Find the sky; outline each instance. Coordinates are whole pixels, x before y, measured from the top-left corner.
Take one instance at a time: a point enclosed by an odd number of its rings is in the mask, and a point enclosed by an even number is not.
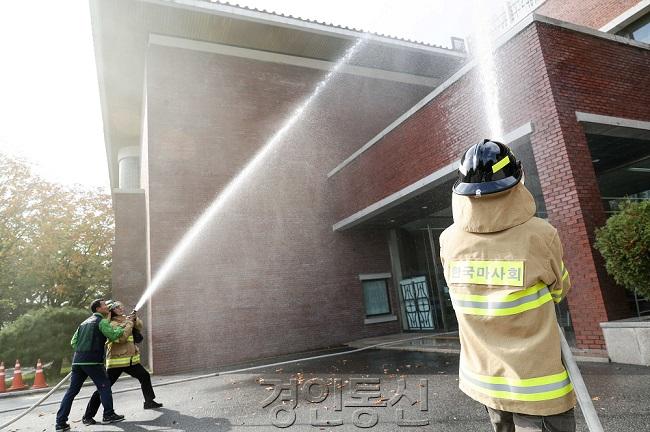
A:
[[[31,0],[27,1],[3,1],[0,5],[0,52],[2,56],[0,67],[0,151],[21,157],[33,164],[34,171],[49,180],[68,184],[79,183],[87,186],[108,188],[108,169],[103,141],[103,133],[88,3],[84,0],[63,1]]]
[[[0,52],[2,56],[0,67],[0,152],[20,157],[28,161],[36,173],[51,181],[67,184],[76,184],[108,190],[109,182],[88,1],[84,0],[53,1],[49,0],[5,1],[0,3]],[[317,1],[291,0],[238,0],[239,4],[425,42],[449,47],[451,35],[462,37],[470,32],[467,16],[472,0],[339,0]],[[488,2],[497,7],[503,0],[473,0]]]

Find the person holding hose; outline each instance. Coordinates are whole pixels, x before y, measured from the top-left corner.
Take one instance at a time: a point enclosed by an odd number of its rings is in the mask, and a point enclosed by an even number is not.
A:
[[[570,278],[563,262],[563,250],[557,230],[543,219],[534,217],[536,210],[534,199],[524,184],[524,173],[521,165],[507,145],[487,139],[469,148],[462,156],[452,196],[453,224],[440,235],[440,254],[447,283],[457,317],[461,347],[459,371],[459,388],[467,395],[485,406],[495,432],[527,431],[575,432],[574,408],[576,399],[572,384],[561,359],[560,335],[554,305],[563,300],[570,288]]]
[[[113,408],[111,385],[103,364],[105,356],[104,346],[107,340],[112,341],[118,340],[126,331],[130,332],[133,325],[133,316],[127,317],[123,327],[111,326],[107,317],[109,313],[108,307],[103,299],[97,299],[92,302],[90,307],[93,314],[79,325],[71,340],[71,345],[74,350],[72,362],[70,385],[63,398],[56,419],[56,431],[70,431],[70,426],[67,422],[74,399],[79,392],[86,378],[90,377],[96,386],[98,396],[104,408],[103,423],[105,424],[118,422],[123,420],[125,416],[116,414]]]
[[[134,325],[129,327],[129,317],[124,315],[124,305],[118,301],[109,301],[108,306],[110,313],[110,324],[114,329],[123,328],[124,332],[118,339],[107,342],[106,365],[109,381],[112,386],[123,372],[137,379],[140,383],[144,399],[144,409],[161,408],[162,404],[155,401],[155,396],[149,373],[140,363],[140,354],[136,343],[142,340],[141,332],[143,328],[143,322],[134,315]],[[88,404],[82,420],[85,425],[91,425],[96,424],[94,417],[100,406],[100,393],[95,391]]]

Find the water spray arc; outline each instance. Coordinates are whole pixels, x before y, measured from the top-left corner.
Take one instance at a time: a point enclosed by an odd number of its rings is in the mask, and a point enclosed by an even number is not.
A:
[[[479,77],[484,107],[490,139],[500,141],[504,139],[503,123],[499,107],[499,84],[495,59],[496,40],[490,21],[491,14],[487,9],[485,0],[473,0],[472,19],[474,27],[471,48]],[[566,340],[562,329],[558,326],[561,342],[561,348],[562,360],[571,380],[579,404],[590,432],[602,432],[603,428],[570,347]]]
[[[322,92],[344,64],[349,61],[367,39],[367,35],[363,35],[350,47],[346,51],[324,78],[316,86],[313,91],[292,113],[283,124],[247,163],[244,167],[226,186],[215,198],[212,202],[183,236],[179,242],[165,259],[138,302],[135,309],[140,310],[151,296],[171,274],[190,249],[199,235],[214,218],[217,213],[222,209],[229,199],[256,170],[269,154],[276,149],[281,140],[303,115],[313,102]]]
[[[344,65],[349,61],[367,39],[367,34],[363,35],[351,45],[328,73],[316,86],[311,94],[293,111],[291,115],[245,166],[227,185],[215,198],[210,205],[183,236],[180,241],[166,258],[158,271],[136,305],[134,311],[141,309],[147,301],[173,271],[178,263],[184,258],[199,235],[226,203],[231,196],[239,189],[244,182],[260,165],[271,152],[275,150],[280,141],[302,116],[316,98],[320,95],[340,69]],[[21,414],[5,423],[0,425],[0,429],[3,429],[21,418],[39,406],[70,378],[71,372],[47,394]],[[336,355],[341,355],[373,348],[382,345],[392,344],[397,342],[380,344],[342,353],[306,358],[273,364],[285,364]],[[201,376],[207,377],[258,369],[271,365],[264,365]],[[167,384],[171,384],[182,381],[172,381]]]
[[[474,27],[474,31],[472,38],[471,50],[476,62],[482,91],[484,108],[489,131],[489,138],[498,141],[503,141],[504,135],[502,120],[499,108],[499,85],[495,60],[494,49],[495,51],[494,33],[490,25],[490,13],[487,8],[484,0],[473,0],[472,22]]]

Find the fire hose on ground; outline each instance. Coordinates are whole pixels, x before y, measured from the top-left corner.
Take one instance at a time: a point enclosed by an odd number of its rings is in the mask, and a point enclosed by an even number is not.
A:
[[[590,432],[603,432],[602,426],[572,353],[561,329],[559,329],[561,338],[562,358],[577,396],[578,401]],[[430,335],[418,337],[403,339],[396,341],[386,342],[346,351],[302,358],[243,368],[228,371],[218,372],[163,382],[155,386],[175,384],[207,378],[282,365],[349,354],[388,345],[432,337]],[[22,413],[0,426],[1,430],[16,422],[39,406],[63,385],[71,377],[70,372],[44,396]],[[120,393],[139,389],[139,387],[133,387],[118,391]],[[439,333],[435,336],[441,336],[455,334],[456,332]]]
[[[603,432],[603,428],[601,424],[593,403],[573,355],[570,347],[565,337],[563,330],[558,326],[560,337],[562,357],[564,364],[574,388],[578,402],[590,432]]]
[[[346,351],[302,358],[243,368],[220,372],[216,372],[202,375],[163,382],[156,385],[156,386],[175,384],[224,375],[271,367],[312,360],[349,354],[375,348],[381,346],[389,345],[431,337],[431,335],[422,336],[381,343]],[[19,415],[0,426],[0,431],[17,421],[39,406],[70,378],[71,372],[65,377],[43,397]],[[135,387],[131,388],[125,389],[113,393],[120,393],[140,389],[140,387]],[[438,333],[434,336],[441,336],[454,334],[457,332]]]

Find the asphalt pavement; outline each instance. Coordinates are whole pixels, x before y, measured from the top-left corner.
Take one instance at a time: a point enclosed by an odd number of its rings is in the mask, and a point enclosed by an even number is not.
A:
[[[371,349],[338,356],[271,367],[245,373],[229,374],[180,383],[164,385],[168,381],[200,375],[153,377],[157,399],[165,407],[155,410],[142,410],[142,395],[139,390],[118,393],[123,389],[138,386],[134,380],[118,381],[114,388],[115,411],[126,416],[126,421],[112,425],[84,426],[80,420],[92,388],[84,388],[74,403],[70,420],[73,431],[279,431],[348,431],[368,429],[375,431],[491,431],[485,408],[461,393],[457,386],[458,355],[453,353],[402,351]],[[606,431],[635,432],[650,430],[650,368],[608,363],[581,363],[580,368],[604,427]],[[54,431],[55,415],[62,394],[56,392],[47,403],[9,427],[11,431]],[[37,401],[42,394],[0,400],[0,424],[19,414],[19,408]],[[298,357],[287,356],[238,366],[265,364]],[[578,408],[577,413],[578,431],[588,431]]]

